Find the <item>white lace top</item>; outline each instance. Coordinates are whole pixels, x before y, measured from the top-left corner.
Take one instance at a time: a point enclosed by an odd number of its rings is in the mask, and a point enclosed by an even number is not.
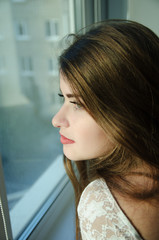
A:
[[[113,240],[142,240],[138,233],[130,222],[117,203],[110,191],[108,187],[103,179],[97,179],[89,184],[82,193],[78,207],[78,213],[82,238],[82,240],[106,240],[104,239]]]

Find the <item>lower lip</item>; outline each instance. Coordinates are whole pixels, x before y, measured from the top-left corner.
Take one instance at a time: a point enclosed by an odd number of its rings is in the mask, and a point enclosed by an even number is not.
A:
[[[61,136],[60,140],[62,144],[71,144],[76,143],[72,140],[68,139],[65,137],[61,135]]]

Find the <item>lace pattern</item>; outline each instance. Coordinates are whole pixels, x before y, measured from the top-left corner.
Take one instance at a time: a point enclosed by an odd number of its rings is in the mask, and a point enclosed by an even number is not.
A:
[[[115,240],[119,239],[122,240],[142,240],[142,239],[118,205],[111,193],[108,187],[103,179],[97,179],[89,184],[82,193],[78,207],[78,213],[82,238],[82,240],[106,240],[104,239]]]

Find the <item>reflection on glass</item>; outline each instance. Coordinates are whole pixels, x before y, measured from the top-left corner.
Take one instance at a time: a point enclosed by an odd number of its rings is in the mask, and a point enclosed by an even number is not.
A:
[[[57,57],[61,49],[58,41],[67,33],[72,32],[70,18],[70,0],[49,0],[45,1],[39,0],[1,0],[0,3],[0,154],[2,158],[9,206],[11,212],[23,198],[28,191],[40,178],[62,152],[59,142],[58,132],[52,127],[51,122],[52,117],[59,107],[60,102],[57,96],[59,89]],[[52,181],[57,177],[54,174]]]

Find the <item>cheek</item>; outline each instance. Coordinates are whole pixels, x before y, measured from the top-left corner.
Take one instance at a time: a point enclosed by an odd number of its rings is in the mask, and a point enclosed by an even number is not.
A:
[[[84,149],[86,149],[86,151],[98,152],[102,152],[103,153],[104,151],[108,152],[106,151],[110,149],[113,147],[113,143],[111,142],[109,138],[104,132],[102,129],[95,125],[96,126],[90,126],[92,125],[88,126],[87,127],[87,128],[81,130],[80,135],[79,142],[81,146],[83,146]]]
[[[107,136],[104,132],[97,124],[93,122],[94,123],[90,122],[90,124],[88,121],[88,124],[84,124],[82,125],[81,123],[81,127],[79,129],[80,135],[84,140],[88,140],[92,142],[97,142],[103,140],[107,138]]]
[[[107,154],[112,150],[114,146],[111,140],[104,131],[94,120],[88,113],[84,112],[84,116],[80,116],[80,120],[79,122],[79,118],[71,118],[70,130],[72,134],[73,139],[76,143],[70,146],[64,146],[63,150],[64,150],[65,155],[71,160],[83,160],[90,159],[98,157],[100,157],[105,154]]]

